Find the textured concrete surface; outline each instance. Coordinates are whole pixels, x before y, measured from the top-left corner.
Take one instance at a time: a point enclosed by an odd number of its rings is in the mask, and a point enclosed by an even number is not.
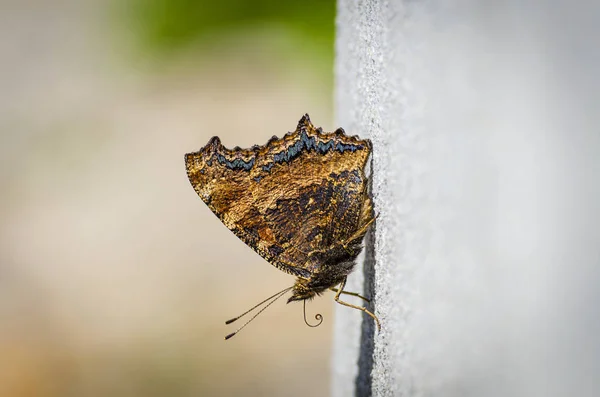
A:
[[[378,218],[376,229],[368,238],[363,266],[354,273],[346,288],[372,295],[383,329],[375,333],[370,318],[337,306],[332,371],[333,396],[531,396],[600,395],[600,305],[600,229],[595,225],[600,217],[600,136],[598,121],[600,48],[595,44],[600,24],[600,7],[591,2],[580,2],[576,7],[556,2],[507,2],[494,4],[474,1],[366,1],[338,0],[336,88],[336,124],[373,140],[373,195]]]

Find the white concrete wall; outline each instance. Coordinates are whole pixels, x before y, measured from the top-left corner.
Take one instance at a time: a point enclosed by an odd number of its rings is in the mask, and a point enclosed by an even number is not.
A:
[[[600,4],[592,2],[527,2],[338,0],[336,90],[337,126],[373,140],[373,192],[378,222],[367,244],[365,270],[358,268],[346,288],[373,295],[383,330],[376,334],[370,318],[345,307],[336,308],[335,343],[332,364],[332,395],[421,396],[600,396],[600,77]]]

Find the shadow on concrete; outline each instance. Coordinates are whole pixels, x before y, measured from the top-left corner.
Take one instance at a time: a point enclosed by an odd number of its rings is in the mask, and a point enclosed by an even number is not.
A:
[[[366,397],[372,395],[372,379],[371,374],[373,367],[374,337],[376,325],[373,319],[365,313],[363,313],[361,331],[360,346],[358,362],[358,373],[355,380],[355,391],[357,397]],[[376,226],[376,221],[374,225],[367,233],[365,240],[365,254],[363,270],[364,274],[364,285],[363,287],[364,295],[371,300],[366,306],[369,311],[374,312],[375,304],[375,244],[376,234],[374,229]],[[372,180],[370,177],[369,182],[369,192],[372,192]]]

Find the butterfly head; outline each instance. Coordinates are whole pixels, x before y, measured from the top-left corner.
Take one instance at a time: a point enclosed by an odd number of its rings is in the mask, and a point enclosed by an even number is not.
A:
[[[292,296],[288,299],[288,303],[295,301],[299,301],[303,300],[312,299],[316,294],[315,290],[307,285],[309,280],[298,278],[295,283],[292,290]]]

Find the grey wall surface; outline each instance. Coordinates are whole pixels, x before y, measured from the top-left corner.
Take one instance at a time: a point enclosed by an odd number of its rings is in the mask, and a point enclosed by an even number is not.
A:
[[[368,236],[364,259],[349,281],[347,289],[371,295],[383,329],[376,333],[370,318],[346,307],[336,307],[335,343],[332,362],[333,396],[367,395],[392,396],[600,396],[600,148],[600,45],[600,7],[593,2],[369,1],[338,0],[336,90],[337,125],[373,141],[373,194],[378,220],[374,231]]]

